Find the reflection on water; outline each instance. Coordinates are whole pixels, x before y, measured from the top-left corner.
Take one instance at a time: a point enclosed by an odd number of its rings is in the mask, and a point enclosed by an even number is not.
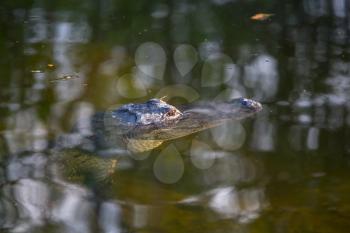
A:
[[[45,4],[39,1],[24,4],[4,2],[0,4],[0,48],[2,56],[0,60],[0,231],[15,232],[233,232],[347,232],[350,226],[350,187],[348,183],[350,160],[350,120],[349,5],[346,0],[269,2],[216,0],[197,3],[185,1],[162,3],[151,1],[140,3],[124,1],[94,1],[77,4],[64,0],[59,3]],[[109,109],[127,102],[141,102],[154,96],[167,98],[171,103],[178,104],[199,100],[230,99],[239,96],[251,97],[264,103],[264,109],[258,116],[243,123],[231,122],[217,128],[166,143],[154,151],[140,155],[114,155],[115,151],[106,153],[109,158],[102,158],[93,153],[87,137],[91,135],[90,117],[96,110]],[[260,12],[273,15],[265,20],[259,21],[249,19]]]

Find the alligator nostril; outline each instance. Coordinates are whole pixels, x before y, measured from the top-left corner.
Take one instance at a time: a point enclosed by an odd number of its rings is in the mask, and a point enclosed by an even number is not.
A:
[[[249,105],[249,101],[246,99],[242,98],[241,100],[241,104],[244,106],[248,106]]]

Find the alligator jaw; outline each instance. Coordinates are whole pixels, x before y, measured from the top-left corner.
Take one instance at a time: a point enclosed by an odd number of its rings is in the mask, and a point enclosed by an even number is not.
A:
[[[146,151],[148,151],[160,146],[164,141],[162,140],[150,140],[130,139],[126,139],[126,147],[128,151],[135,153],[140,153]]]
[[[185,109],[180,117],[176,119],[158,124],[154,124],[140,127],[135,135],[135,139],[152,140],[162,141],[174,139],[189,135],[193,133],[217,126],[229,120],[239,120],[247,118],[261,111],[263,106],[258,102],[249,99],[241,98],[240,98],[225,102],[208,102],[187,107]]]

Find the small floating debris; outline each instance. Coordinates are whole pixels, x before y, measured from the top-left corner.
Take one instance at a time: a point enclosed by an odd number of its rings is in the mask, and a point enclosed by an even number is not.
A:
[[[69,75],[64,75],[55,79],[49,80],[52,82],[61,81],[65,81],[73,79],[77,79],[81,77],[77,74],[67,74]]]
[[[31,70],[31,73],[43,73],[45,71],[41,70]]]
[[[258,21],[263,21],[268,19],[272,17],[274,14],[262,13],[258,13],[252,16],[251,17],[250,19]]]
[[[324,172],[315,172],[310,175],[314,178],[318,178],[326,176],[326,173]]]
[[[48,62],[47,67],[51,69],[55,68],[55,65],[51,63],[49,63]]]
[[[165,95],[159,98],[161,101],[167,101],[168,97],[169,96]]]

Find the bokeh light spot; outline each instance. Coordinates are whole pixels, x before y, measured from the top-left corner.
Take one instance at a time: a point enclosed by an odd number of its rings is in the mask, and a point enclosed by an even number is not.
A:
[[[211,133],[214,141],[222,148],[226,150],[236,150],[240,148],[243,144],[245,142],[246,134],[245,130],[241,124],[241,123],[233,121],[231,123],[231,121],[223,124],[215,128],[211,129]]]
[[[177,182],[182,176],[184,172],[184,163],[182,158],[180,154],[177,150],[174,145],[170,145],[162,151],[158,156],[153,166],[153,171],[155,176],[160,182],[168,184],[172,184]]]

